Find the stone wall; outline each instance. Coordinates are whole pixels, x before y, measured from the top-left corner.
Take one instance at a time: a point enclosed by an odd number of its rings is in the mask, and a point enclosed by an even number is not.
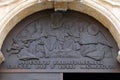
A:
[[[64,10],[64,11],[68,10],[68,9],[82,12],[91,16],[98,20],[100,22],[109,30],[116,41],[120,49],[120,1],[118,0],[0,0],[0,50],[2,49],[1,48],[5,38],[11,29],[20,21],[24,18],[31,14],[35,13],[35,12],[43,10],[48,9],[54,8],[56,10],[54,11],[60,10]],[[4,56],[1,51],[0,51],[0,63],[5,60]],[[118,55],[118,61],[120,61]]]

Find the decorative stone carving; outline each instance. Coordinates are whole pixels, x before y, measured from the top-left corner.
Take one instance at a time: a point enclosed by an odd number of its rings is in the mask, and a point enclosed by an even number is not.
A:
[[[0,6],[7,6],[8,5],[16,2],[20,0],[0,0]]]
[[[105,49],[109,49],[109,51],[112,47],[110,43],[106,40],[103,34],[103,33],[100,32],[99,27],[93,24],[89,25],[89,27],[78,27],[81,26],[77,21],[76,24],[70,24],[69,20],[68,23],[64,23],[65,19],[67,19],[68,18],[62,19],[64,18],[62,14],[60,13],[52,13],[50,19],[51,23],[47,25],[51,27],[48,27],[46,28],[42,26],[42,22],[40,25],[40,21],[35,23],[31,23],[29,27],[23,30],[15,37],[17,38],[13,38],[13,42],[11,46],[11,48],[7,49],[8,53],[13,54],[18,54],[18,56],[20,60],[39,59],[38,55],[34,55],[35,53],[38,54],[36,53],[43,55],[39,57],[51,57],[49,58],[56,57],[62,57],[62,58],[66,57],[70,58],[71,57],[80,57],[79,53],[80,54],[82,54],[82,56],[91,58],[95,60],[102,60],[104,57],[105,53],[108,54],[103,50]],[[112,52],[111,51],[108,53],[112,55]],[[33,28],[31,27],[35,25],[37,26]],[[28,29],[34,31],[28,31]],[[78,19],[77,19],[78,21],[80,20]],[[81,32],[79,31],[80,29],[81,31]],[[94,55],[94,56],[92,55],[93,53]],[[27,34],[29,33],[30,35]],[[80,26],[77,26],[78,25]],[[43,51],[40,51],[41,50]]]
[[[31,72],[35,70],[36,71],[34,72],[43,70],[43,72],[53,72],[51,71],[57,72],[55,71],[60,72],[62,71],[67,72],[72,72],[74,69],[74,72],[79,72],[83,69],[87,70],[88,71],[94,69],[101,71],[101,69],[103,69],[107,71],[112,70],[119,69],[117,65],[116,58],[115,58],[117,54],[118,48],[114,42],[114,40],[107,30],[99,23],[90,17],[79,13],[70,11],[66,12],[55,12],[50,10],[50,11],[34,14],[37,16],[29,17],[27,19],[32,21],[23,21],[22,24],[18,24],[15,29],[13,29],[11,33],[8,35],[8,39],[4,42],[2,50],[6,58],[5,62],[1,65],[1,70],[2,68],[3,72],[8,69],[28,69],[23,71],[29,71]]]

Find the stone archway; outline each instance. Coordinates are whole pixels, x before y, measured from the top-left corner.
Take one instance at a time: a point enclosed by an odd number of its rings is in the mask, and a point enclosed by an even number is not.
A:
[[[89,16],[79,12],[73,11],[68,10],[67,12],[63,12],[59,11],[58,12],[54,12],[54,10],[44,10],[46,11],[41,11],[29,16],[16,25],[9,33],[4,41],[2,48],[3,55],[5,56],[6,60],[1,64],[0,69],[0,76],[2,80],[16,80],[16,77],[18,80],[25,79],[34,80],[38,79],[49,80],[47,79],[54,80],[62,80],[63,74],[63,73],[70,72],[76,72],[80,73],[85,72],[119,72],[120,70],[119,65],[116,60],[117,53],[118,51],[118,47],[115,41],[107,29],[101,24],[93,18]]]
[[[116,41],[118,46],[119,46],[119,42],[120,38],[119,33],[119,22],[117,18],[104,7],[98,4],[94,1],[83,0],[85,1],[82,3],[78,1],[70,2],[64,5],[58,7],[63,8],[67,8],[68,10],[72,10],[81,12],[89,15],[93,17],[103,24],[110,32]],[[19,3],[19,6],[15,8],[5,17],[3,16],[4,18],[0,24],[2,26],[0,30],[0,36],[2,36],[1,40],[0,41],[0,50],[2,47],[4,41],[5,43],[5,38],[8,38],[5,36],[9,35],[9,33],[15,26],[15,25],[26,17],[33,13],[47,9],[51,9],[56,8],[56,7],[55,3],[53,6],[53,2],[44,2],[39,3],[35,0],[31,1],[21,1],[15,4],[18,5]],[[50,76],[52,76],[51,80],[55,79],[57,78],[53,76],[58,76],[59,80],[62,79],[63,74],[58,72],[79,72],[80,69],[76,69],[76,70],[73,69],[69,71],[67,69],[68,67],[70,68],[74,68],[74,66],[71,66],[66,67],[66,70],[62,69],[61,70],[57,69],[55,70],[53,67],[53,65],[49,65],[49,61],[46,60],[42,62],[42,61],[40,62],[37,57],[33,56],[35,55],[30,55],[33,57],[25,57],[19,56],[19,57],[17,64],[21,65],[26,64],[33,64],[38,65],[42,63],[45,65],[43,65],[38,67],[39,70],[35,69],[28,69],[28,70],[25,68],[32,68],[28,66],[18,66],[12,65],[14,66],[8,65],[6,70],[0,70],[2,72],[18,72],[18,74],[22,72],[30,72],[37,73],[35,72],[41,73],[39,72],[43,72],[45,73],[38,75],[34,74],[32,75],[36,77],[33,77],[34,79],[39,78],[45,78],[45,75]],[[103,58],[103,56],[101,59],[100,55],[97,57],[92,56],[88,54],[83,50],[84,53],[80,55],[84,57],[85,58],[83,59],[88,58],[88,60],[92,60],[92,62],[88,61],[85,61],[81,62],[76,60],[72,62],[68,60],[68,63],[66,64],[70,64],[72,63],[77,65],[78,68],[79,66],[79,64],[83,64],[84,65],[79,68],[81,68],[82,71],[80,72],[85,72],[89,71],[87,69],[91,70],[92,73],[94,70],[95,69],[95,73],[96,71],[105,72],[116,72],[118,71],[119,73],[119,69],[116,70],[115,66],[119,67],[119,63],[118,65],[115,58],[117,55],[118,48],[117,50],[114,55],[114,59],[107,60],[111,63],[110,64],[106,64],[100,60],[104,59]],[[107,50],[109,51],[111,47],[112,46],[103,41],[103,43],[99,41],[100,45],[103,46],[103,45],[106,46]],[[53,64],[57,65],[60,65],[66,63],[64,62],[59,61]],[[44,56],[47,54],[39,56],[39,57],[43,58],[44,57],[49,58],[49,53],[48,56]],[[50,69],[46,70],[45,66],[46,64],[51,67]],[[7,76],[11,77],[16,75],[17,77],[17,74],[14,75],[14,73],[12,74],[8,74]],[[24,74],[21,74],[21,76],[29,76],[30,79],[32,76]],[[35,59],[35,61],[26,61],[24,62],[24,60],[28,60],[31,59]],[[21,53],[25,51],[26,51],[24,47],[20,52]],[[88,29],[87,31],[91,33],[92,31],[92,29]],[[4,59],[4,58],[5,57],[1,56],[1,61],[5,60]],[[46,72],[56,72],[52,74],[47,73],[46,75]],[[2,66],[5,64],[4,63],[2,65],[1,63],[1,68],[6,68]],[[94,44],[92,42],[93,46],[95,44],[97,47],[97,45],[94,41]],[[5,54],[2,54],[3,50],[0,54],[6,56]],[[52,38],[55,42],[54,38],[53,38],[50,37],[50,41]],[[53,60],[51,60],[51,62],[57,60],[55,59]],[[5,63],[6,65],[6,62],[9,63],[9,61],[7,62],[7,58]],[[14,61],[17,61],[17,60],[13,60],[13,65],[14,63]],[[67,57],[67,56],[65,56],[64,56],[64,52],[62,56]],[[95,28],[95,31],[97,31],[97,28]],[[42,45],[44,44],[40,43],[38,44]],[[84,46],[82,47],[86,48],[88,47]],[[9,53],[9,51],[11,49],[7,49]],[[62,55],[60,55],[56,57],[60,57]],[[72,57],[73,56],[76,57],[76,55],[72,55]],[[86,66],[84,66],[85,65],[84,64],[89,64]],[[18,68],[23,68],[18,70],[17,70]],[[59,14],[57,15],[61,16],[61,14]],[[85,45],[83,44],[79,43],[81,45]],[[77,48],[79,47],[77,43],[76,45],[78,46]],[[77,52],[74,52],[73,50],[73,52],[77,54]],[[56,5],[60,5],[59,3]],[[96,34],[100,32],[96,32]],[[70,42],[72,42],[71,40],[70,38]],[[37,40],[33,40],[33,42],[35,41]],[[23,61],[19,61],[19,60],[23,60]],[[11,70],[12,69],[16,69],[15,70]],[[14,39],[16,43],[16,41],[14,38],[13,41]],[[13,57],[16,59],[15,56]],[[88,46],[89,48],[91,47],[89,46]],[[70,57],[71,55],[68,55]],[[106,60],[105,60],[106,62],[108,61]],[[64,66],[61,67],[64,68]],[[96,70],[97,67],[98,70]],[[67,19],[70,20],[72,19]],[[105,53],[104,51],[103,54]],[[90,68],[95,68],[93,69]],[[100,69],[102,68],[103,70]],[[14,12],[14,16],[13,14]],[[58,17],[60,18],[62,17]],[[70,33],[69,35],[71,35]],[[93,33],[92,35],[94,35]],[[86,45],[88,44],[84,44]],[[77,50],[79,50],[78,48]],[[70,52],[72,52],[71,50]],[[107,54],[106,56],[108,56]],[[37,59],[38,61],[36,61]],[[44,67],[45,69],[43,69]],[[7,69],[11,69],[9,70]],[[19,75],[18,77],[20,77]],[[23,4],[20,4],[21,3]],[[65,7],[66,6],[68,7]],[[110,15],[112,16],[109,16]],[[58,21],[59,23],[59,20]],[[24,43],[24,40],[23,41]],[[29,40],[28,41],[29,43]],[[85,70],[82,70],[83,69]],[[39,76],[41,77],[38,77]]]
[[[11,72],[13,68],[13,71],[17,72],[21,71],[23,69],[27,72],[31,72],[31,69],[34,73],[34,69],[38,71],[47,72],[62,72],[60,71],[67,72],[87,72],[87,68],[89,72],[95,69],[96,69],[95,72],[107,71],[107,72],[116,70],[119,66],[117,66],[116,58],[118,50],[118,47],[116,43],[111,35],[107,29],[93,18],[89,16],[79,12],[71,11],[63,12],[59,11],[55,12],[52,10],[45,10],[47,11],[42,11],[34,14],[28,17],[23,20],[12,29],[6,38],[2,47],[2,51],[4,54],[6,58],[5,62],[1,65],[1,72],[5,72],[10,70],[10,72]],[[39,67],[44,65],[44,68]],[[46,71],[41,71],[44,70]]]

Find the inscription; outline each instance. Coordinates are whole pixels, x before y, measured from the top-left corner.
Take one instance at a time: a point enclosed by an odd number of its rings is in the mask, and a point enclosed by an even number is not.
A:
[[[8,65],[8,67],[6,68],[11,69],[115,69],[115,66],[114,65],[110,65],[109,63],[109,65],[105,65],[103,61],[84,61],[72,60],[68,61],[64,60],[52,61],[43,61],[35,60],[31,60],[29,61],[20,61],[18,64],[14,65]]]

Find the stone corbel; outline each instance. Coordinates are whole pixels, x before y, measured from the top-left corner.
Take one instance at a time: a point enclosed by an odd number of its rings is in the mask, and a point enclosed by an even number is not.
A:
[[[0,65],[5,59],[1,51],[0,52]]]
[[[55,11],[64,11],[68,10],[68,3],[76,1],[80,1],[82,4],[83,0],[38,0],[38,3],[45,2],[45,1],[49,1],[53,2],[53,6]]]
[[[59,11],[60,10],[64,11],[68,10],[68,3],[70,3],[76,1],[80,1],[82,4],[83,0],[47,0],[49,1],[53,1],[54,9],[55,11]]]
[[[54,10],[56,11],[60,10],[61,11],[66,11],[68,8],[68,3],[66,2],[56,2],[52,3],[54,4]]]
[[[66,11],[68,8],[68,2],[73,2],[75,0],[38,0],[38,3],[50,1],[51,2],[53,2],[53,6],[55,11],[61,10],[59,11],[63,10],[61,11]]]
[[[66,11],[68,8],[68,2],[73,2],[75,0],[47,0],[49,1],[53,1],[54,9],[56,11],[60,10],[61,11]]]
[[[99,0],[106,3],[114,7],[120,7],[120,0]]]

